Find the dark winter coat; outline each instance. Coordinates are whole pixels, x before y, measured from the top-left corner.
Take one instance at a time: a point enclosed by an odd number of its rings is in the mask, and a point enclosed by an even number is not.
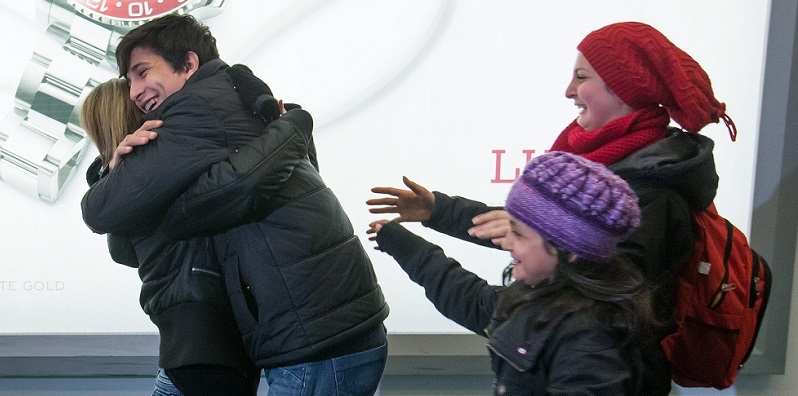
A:
[[[337,357],[377,347],[387,342],[383,323],[388,314],[388,308],[369,258],[356,235],[347,215],[331,189],[327,187],[310,161],[304,160],[294,166],[289,177],[271,189],[271,184],[262,182],[263,177],[274,174],[267,173],[260,177],[259,193],[248,195],[218,193],[220,187],[238,179],[238,174],[250,172],[251,166],[240,164],[222,169],[213,168],[182,196],[166,214],[162,228],[171,230],[172,237],[182,237],[186,229],[202,233],[213,232],[223,219],[214,219],[216,215],[200,216],[205,210],[223,206],[235,212],[251,207],[264,216],[260,220],[241,225],[214,236],[217,254],[222,264],[235,315],[250,355],[260,367],[268,368]],[[237,154],[240,162],[255,165],[262,152],[267,152],[259,138]]]

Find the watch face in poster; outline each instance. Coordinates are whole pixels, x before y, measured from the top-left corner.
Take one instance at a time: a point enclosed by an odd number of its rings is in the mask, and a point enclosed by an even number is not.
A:
[[[654,3],[629,0],[601,3],[585,0],[562,2],[460,2],[452,0],[352,1],[276,1],[230,0],[197,4],[224,3],[213,15],[199,13],[216,38],[223,61],[247,64],[283,100],[300,104],[314,116],[314,135],[322,177],[338,196],[371,258],[391,310],[386,326],[393,333],[457,333],[466,331],[440,315],[391,257],[374,250],[365,232],[369,223],[382,217],[368,213],[365,201],[375,196],[369,190],[376,186],[401,186],[403,175],[429,188],[499,206],[526,161],[548,149],[559,132],[577,116],[579,109],[564,94],[573,72],[577,44],[589,32],[609,23],[634,20],[651,24],[697,60],[709,74],[716,97],[725,104],[740,133],[732,144],[722,123],[709,125],[701,132],[716,141],[715,157],[721,182],[716,203],[720,211],[745,232],[749,227],[768,7],[766,1],[729,1],[720,9],[714,0],[681,0]],[[93,39],[108,29],[93,19],[56,9],[72,4],[111,17],[132,18],[136,12],[173,7],[185,2],[127,1],[52,1],[37,0],[0,4],[0,45],[5,54],[0,82],[0,315],[0,334],[53,333],[131,333],[156,331],[137,302],[141,283],[136,270],[112,262],[103,235],[93,234],[83,223],[79,202],[88,188],[84,175],[98,151],[78,126],[77,109],[92,85],[117,75],[113,58],[95,64],[71,53],[74,43],[88,42],[105,57],[109,48]],[[509,257],[506,252],[476,247],[433,232],[415,223],[407,227],[442,247],[465,267],[497,285]],[[71,27],[70,31],[49,28],[47,23]],[[40,106],[46,98],[58,106]]]
[[[190,7],[194,3],[200,3],[199,1],[173,0],[143,1],[139,0],[72,0],[76,11],[93,19],[115,25],[121,25],[127,23],[139,24],[142,19],[152,18],[175,12]]]

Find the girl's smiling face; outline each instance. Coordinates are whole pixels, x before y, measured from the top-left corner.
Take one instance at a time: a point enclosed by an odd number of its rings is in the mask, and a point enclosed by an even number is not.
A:
[[[510,220],[511,229],[502,242],[502,248],[509,251],[513,259],[512,275],[517,280],[533,286],[551,277],[554,273],[558,260],[556,248],[545,240],[539,233],[512,216]]]

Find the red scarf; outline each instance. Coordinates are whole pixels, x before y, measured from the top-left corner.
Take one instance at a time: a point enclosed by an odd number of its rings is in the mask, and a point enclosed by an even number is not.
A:
[[[638,110],[628,115],[613,120],[596,130],[586,131],[574,121],[561,132],[550,149],[552,151],[563,151],[580,155],[588,159],[605,165],[609,165],[625,157],[629,154],[653,143],[667,136],[670,119],[667,110],[661,107],[650,107]]]

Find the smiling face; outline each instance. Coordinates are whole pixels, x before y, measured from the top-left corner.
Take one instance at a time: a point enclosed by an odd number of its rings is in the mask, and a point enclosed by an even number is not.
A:
[[[572,79],[566,90],[565,97],[574,100],[574,104],[580,109],[577,122],[582,128],[588,131],[598,129],[613,120],[632,113],[634,109],[627,105],[616,95],[610,89],[581,53],[578,53],[575,64]]]
[[[502,245],[503,249],[509,251],[513,260],[512,275],[517,280],[533,286],[551,277],[555,270],[558,260],[556,249],[542,237],[539,233],[516,218],[510,217],[511,230],[504,239]]]
[[[187,55],[186,67],[177,71],[161,56],[144,47],[137,47],[131,51],[130,62],[130,67],[126,77],[130,85],[130,97],[139,109],[146,113],[155,109],[168,97],[181,89],[190,76],[196,71],[197,67],[191,56],[191,51]]]

